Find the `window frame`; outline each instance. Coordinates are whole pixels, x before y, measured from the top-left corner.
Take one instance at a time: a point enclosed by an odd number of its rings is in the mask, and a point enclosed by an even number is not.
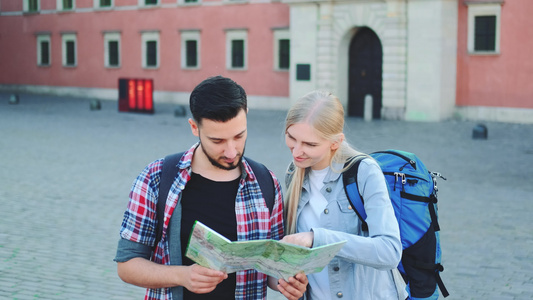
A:
[[[200,34],[200,30],[180,30],[181,46],[181,68],[183,69],[196,70],[201,68],[201,47]],[[196,66],[188,66],[187,63],[188,59],[187,52],[187,41],[196,41]]]
[[[289,71],[290,69],[290,40],[291,42],[290,35],[290,30],[287,28],[283,28],[281,29],[274,29],[273,53],[274,59],[274,67],[273,65],[274,70],[279,71]],[[289,42],[289,66],[286,68],[280,68],[280,63],[281,59],[280,52],[280,42],[283,40],[288,40]]]
[[[101,0],[93,0],[93,7],[97,9],[101,9],[103,10],[108,9],[112,9],[114,6],[114,0],[109,0],[110,4],[109,6],[102,6],[101,4]]]
[[[51,66],[52,61],[51,60],[52,56],[51,55],[51,34],[49,33],[38,33],[37,35],[36,33],[37,51],[37,65],[40,67],[47,67]],[[48,42],[48,63],[46,64],[43,63],[42,50],[42,42]]]
[[[465,2],[468,7],[468,14],[467,47],[468,53],[471,55],[498,55],[500,54],[501,12],[501,2],[491,3],[487,3]],[[496,16],[495,40],[494,51],[479,50],[475,50],[475,24],[476,26],[475,18],[482,16]]]
[[[61,34],[62,38],[62,66],[65,67],[70,68],[74,68],[78,66],[78,59],[77,50],[78,46],[77,39],[77,34],[75,33],[63,33]],[[72,64],[68,64],[68,55],[67,50],[68,42],[74,42],[74,63]]]
[[[248,29],[226,29],[226,69],[231,70],[248,70]],[[243,67],[233,67],[233,42],[238,40],[243,40]]]
[[[104,64],[105,68],[110,68],[114,69],[122,67],[121,66],[121,33],[119,32],[104,32]],[[116,65],[111,65],[110,62],[110,55],[109,42],[113,42],[111,41],[115,41],[118,43],[117,52],[118,60],[118,64]]]
[[[141,38],[142,42],[142,67],[145,69],[158,69],[160,66],[160,35],[159,31],[143,31],[145,32],[141,32],[142,36]],[[148,50],[147,43],[151,41],[155,41],[156,43],[156,62],[155,66],[148,65],[147,52]]]
[[[156,7],[161,5],[161,0],[138,0],[138,6],[143,7]],[[145,3],[148,1],[154,1],[157,3],[151,4]]]
[[[40,0],[24,0],[23,3],[23,11],[26,13],[36,13],[40,11]],[[30,10],[31,4],[30,6],[31,1],[35,1],[37,8],[34,10]]]
[[[57,11],[71,11],[75,10],[76,6],[76,0],[69,0],[72,1],[72,7],[68,8],[65,8],[64,5],[65,4],[64,1],[66,0],[57,0],[56,3],[56,7]]]
[[[202,1],[203,0],[178,0],[178,5],[183,6],[189,6],[200,5]]]

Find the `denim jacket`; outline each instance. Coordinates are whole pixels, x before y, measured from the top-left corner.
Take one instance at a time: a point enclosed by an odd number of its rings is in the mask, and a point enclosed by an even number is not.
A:
[[[329,202],[320,217],[320,227],[312,228],[314,235],[313,248],[345,240],[346,244],[332,260],[327,267],[328,271],[330,291],[330,299],[398,299],[398,294],[395,287],[391,270],[396,268],[401,258],[402,250],[398,225],[388,193],[384,177],[378,164],[370,158],[366,158],[361,163],[358,174],[358,186],[361,194],[365,200],[364,204],[367,214],[368,232],[363,232],[361,228],[361,221],[352,208],[344,190],[342,175],[330,168],[323,182],[324,186],[320,191]],[[309,203],[309,183],[308,172],[306,172],[302,192],[297,211],[297,223],[303,208]],[[342,164],[332,166],[336,170],[342,170]],[[312,285],[307,287],[312,290]]]

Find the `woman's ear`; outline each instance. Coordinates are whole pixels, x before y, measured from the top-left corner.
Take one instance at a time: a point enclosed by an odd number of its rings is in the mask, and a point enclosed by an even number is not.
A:
[[[331,150],[335,151],[335,150],[339,149],[340,145],[341,145],[345,138],[345,137],[344,133],[340,133],[336,139],[333,142],[331,146]]]

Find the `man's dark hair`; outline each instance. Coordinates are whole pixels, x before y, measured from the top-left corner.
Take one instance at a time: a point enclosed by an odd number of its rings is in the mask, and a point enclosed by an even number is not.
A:
[[[219,122],[225,122],[234,118],[242,110],[247,111],[247,97],[243,88],[233,80],[220,76],[214,76],[206,79],[195,87],[190,96],[190,110],[195,121],[200,125],[203,119],[207,119]]]

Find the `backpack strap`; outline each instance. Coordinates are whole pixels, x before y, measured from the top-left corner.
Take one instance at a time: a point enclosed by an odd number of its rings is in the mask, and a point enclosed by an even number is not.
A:
[[[162,237],[165,205],[168,194],[178,172],[178,168],[177,165],[182,156],[183,156],[184,152],[180,152],[166,156],[163,161],[162,170],[160,180],[158,199],[156,205],[156,217],[157,221],[156,226],[156,239],[154,245],[154,250]]]
[[[154,245],[154,249],[162,238],[165,204],[166,206],[166,200],[171,187],[179,170],[177,164],[185,152],[181,152],[166,156],[163,161],[162,171],[160,179],[159,193],[156,208],[156,217],[157,221],[156,230],[156,239]],[[246,157],[246,160],[251,167],[256,177],[267,206],[270,212],[272,212],[274,204],[274,182],[268,169],[264,165]]]
[[[364,206],[364,202],[359,192],[357,176],[360,163],[367,156],[363,155],[361,156],[357,156],[354,158],[356,161],[352,164],[350,168],[343,172],[343,183],[346,194],[354,210],[362,222],[362,231],[368,231],[368,225],[366,222],[367,215]],[[351,163],[350,161],[345,164],[345,166]]]
[[[256,177],[258,182],[265,201],[270,213],[272,212],[274,204],[274,182],[270,173],[268,169],[264,165],[253,160],[247,157],[245,157],[248,163],[252,169]]]

